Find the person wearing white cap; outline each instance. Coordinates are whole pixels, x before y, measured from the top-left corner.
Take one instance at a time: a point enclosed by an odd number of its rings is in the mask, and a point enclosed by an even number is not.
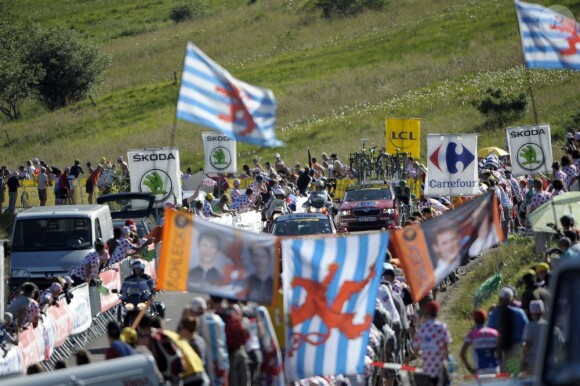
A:
[[[544,312],[544,304],[542,300],[532,300],[529,305],[529,309],[531,321],[525,326],[523,334],[522,371],[530,374],[540,347],[539,344],[539,338],[543,335],[543,331],[547,328],[548,322],[543,318]],[[560,337],[556,336],[553,338],[557,339]]]
[[[278,174],[287,172],[286,171],[285,164],[281,157],[279,153],[275,153],[274,155],[275,159],[274,167],[276,171]]]
[[[241,182],[239,179],[235,179],[233,182],[233,186],[234,186],[231,192],[230,197],[233,203],[241,194],[240,188]]]
[[[109,266],[119,262],[123,260],[128,256],[132,256],[138,254],[139,250],[138,246],[129,239],[131,232],[129,226],[123,226],[121,229],[121,236],[119,240],[119,245],[115,249],[109,261]]]
[[[514,358],[518,358],[521,354],[522,340],[524,328],[528,323],[528,319],[524,311],[520,307],[511,306],[514,299],[514,290],[508,287],[503,287],[499,293],[499,303],[489,317],[488,327],[496,329],[500,335],[499,347],[502,353],[502,358],[501,369],[503,373],[507,371],[507,363]]]

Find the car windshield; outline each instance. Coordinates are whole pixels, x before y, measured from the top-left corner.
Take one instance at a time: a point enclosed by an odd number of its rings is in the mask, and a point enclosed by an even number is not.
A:
[[[377,188],[375,189],[361,189],[346,191],[344,201],[356,201],[379,200],[389,200],[392,198],[390,188]]]
[[[327,234],[332,233],[332,230],[329,219],[311,218],[306,219],[293,219],[276,222],[272,234],[278,236],[300,236],[318,234]]]
[[[18,221],[15,226],[13,242],[11,248],[15,251],[42,250],[67,250],[86,249],[91,248],[93,244],[90,223],[90,219],[86,218],[51,218],[49,219],[23,219]]]

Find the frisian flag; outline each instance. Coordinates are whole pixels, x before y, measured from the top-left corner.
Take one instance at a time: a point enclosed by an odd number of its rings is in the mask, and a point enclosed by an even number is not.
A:
[[[528,68],[561,69],[571,69],[580,70],[580,24],[574,19],[573,15],[566,15],[569,11],[562,7],[552,7],[548,8],[535,4],[527,3],[515,0],[515,4],[519,25],[525,62]]]
[[[284,300],[284,307],[287,319],[286,328],[286,349],[285,368],[288,381],[315,376],[364,374],[364,361],[383,262],[387,250],[389,236],[387,232],[379,232],[360,235],[354,235],[313,239],[287,239],[282,241]]]
[[[235,140],[261,146],[274,147],[283,146],[282,142],[276,140],[274,131],[276,114],[276,101],[272,91],[245,83],[235,78],[226,70],[210,58],[190,41],[187,46],[177,107],[177,118],[214,129]]]

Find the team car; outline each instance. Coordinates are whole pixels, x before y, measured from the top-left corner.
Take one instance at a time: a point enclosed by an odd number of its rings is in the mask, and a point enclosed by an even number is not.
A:
[[[329,215],[321,213],[296,213],[292,214],[282,215],[275,219],[272,225],[272,234],[276,236],[302,236],[322,234],[333,234],[337,233],[336,229],[332,220]]]
[[[384,181],[353,185],[348,187],[335,217],[335,221],[339,232],[365,231],[368,230],[379,230],[383,228],[391,228],[398,225],[398,210],[394,192],[392,186]]]

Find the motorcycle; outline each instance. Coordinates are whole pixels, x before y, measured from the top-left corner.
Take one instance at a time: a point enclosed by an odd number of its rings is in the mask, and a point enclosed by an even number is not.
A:
[[[147,309],[147,313],[152,316],[159,316],[164,319],[165,315],[165,305],[161,302],[153,301],[153,294],[150,290],[146,280],[144,278],[139,280],[125,280],[122,286],[120,295],[121,303],[118,316],[119,322],[125,327],[132,326],[139,313],[145,309]]]

